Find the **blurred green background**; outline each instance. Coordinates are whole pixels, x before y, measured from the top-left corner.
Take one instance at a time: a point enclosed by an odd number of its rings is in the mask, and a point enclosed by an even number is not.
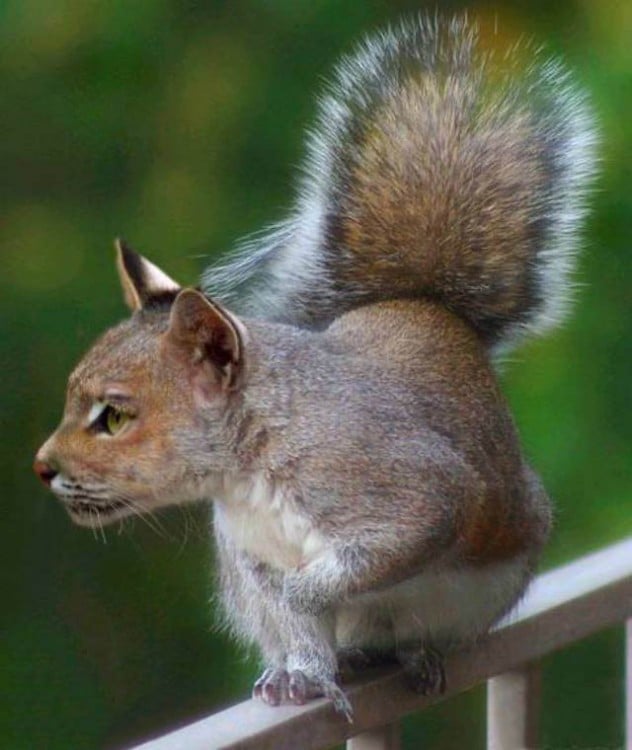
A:
[[[96,334],[125,315],[113,264],[112,237],[121,234],[182,282],[193,282],[209,259],[229,248],[237,237],[281,216],[291,201],[304,130],[314,114],[314,93],[340,53],[362,34],[423,5],[410,1],[290,0],[173,1],[5,0],[0,4],[0,89],[2,93],[0,247],[2,478],[3,615],[0,666],[0,746],[12,750],[117,748],[246,697],[257,666],[212,627],[212,579],[205,507],[164,511],[155,529],[139,520],[122,533],[109,529],[105,541],[71,525],[58,503],[37,484],[29,469],[33,453],[60,417],[67,373]],[[632,458],[632,302],[629,250],[632,205],[630,163],[632,4],[614,1],[540,2],[468,3],[471,13],[502,37],[534,36],[565,56],[589,91],[601,126],[603,169],[594,198],[579,275],[583,287],[575,313],[566,328],[513,354],[503,376],[528,453],[557,504],[557,528],[542,565],[549,567],[632,533]],[[623,638],[618,628],[544,660],[544,748],[622,747]],[[405,723],[406,748],[483,748],[484,688],[480,687]],[[465,6],[444,2],[445,10]]]

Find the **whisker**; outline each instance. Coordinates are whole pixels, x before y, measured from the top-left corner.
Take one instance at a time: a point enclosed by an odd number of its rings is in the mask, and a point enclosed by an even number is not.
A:
[[[96,530],[96,526],[92,524],[91,525],[91,530],[95,541],[98,541],[97,531]],[[89,516],[92,517],[93,509],[91,506],[88,510]]]
[[[140,501],[134,501],[128,498],[120,497],[121,502],[124,502],[127,508],[132,511],[135,517],[139,518],[156,534],[161,538],[173,541],[153,512],[143,506]]]
[[[102,518],[99,512],[98,507],[96,510],[97,520],[104,545],[107,545],[107,539],[103,525],[102,520]]]
[[[191,515],[187,506],[184,504],[179,506],[184,522],[184,533],[182,541],[176,553],[176,559],[180,558],[183,553],[189,539],[190,533],[190,527]]]
[[[147,526],[153,530],[159,537],[168,541],[172,542],[174,541],[171,535],[167,532],[165,528],[156,516],[154,512],[143,509],[138,513],[138,517],[145,522]]]

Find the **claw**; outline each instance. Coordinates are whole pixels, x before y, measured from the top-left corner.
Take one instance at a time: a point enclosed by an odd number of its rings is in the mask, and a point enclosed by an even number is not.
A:
[[[332,701],[335,709],[338,713],[343,714],[349,723],[353,723],[353,708],[348,698],[342,689],[335,683],[327,683],[324,688],[324,695]]]
[[[262,693],[262,689],[264,684],[269,676],[273,670],[272,668],[267,668],[255,682],[253,686],[252,697],[257,698],[261,697]]]
[[[353,720],[353,708],[344,692],[333,679],[308,678],[301,670],[295,670],[289,674],[288,696],[291,701],[297,705],[302,705],[312,698],[323,696],[331,700],[337,712],[342,713],[351,724]]]
[[[303,672],[296,670],[291,672],[289,676],[288,693],[289,700],[297,705],[301,705],[305,704],[308,698],[315,697],[319,694],[312,692],[312,687]]]
[[[287,698],[288,692],[287,688],[288,684],[288,675],[286,670],[281,668],[267,668],[253,686],[253,697],[259,698],[269,705],[274,706],[278,705]]]

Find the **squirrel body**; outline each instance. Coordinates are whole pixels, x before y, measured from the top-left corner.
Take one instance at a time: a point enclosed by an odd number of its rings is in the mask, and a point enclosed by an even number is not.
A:
[[[277,391],[293,392],[287,414],[276,400],[265,415],[266,394],[250,388],[242,409],[253,418],[241,439],[245,455],[255,464],[246,481],[215,496],[215,523],[218,545],[225,555],[223,588],[229,602],[228,619],[238,632],[247,637],[252,623],[263,619],[251,611],[267,604],[246,594],[240,572],[262,562],[258,576],[274,578],[278,570],[284,571],[286,595],[294,598],[294,610],[318,613],[332,610],[337,648],[391,648],[418,640],[421,622],[426,639],[439,646],[468,642],[472,635],[484,632],[522,592],[550,526],[550,508],[544,491],[520,455],[515,430],[482,344],[471,328],[434,302],[398,301],[367,306],[344,315],[323,332],[297,335],[295,345],[288,345],[286,326],[278,326],[278,334],[285,342],[281,362],[276,348],[273,364],[259,359],[262,372],[250,375],[266,390],[273,366],[283,373],[284,383]],[[283,420],[281,441],[262,425]],[[363,386],[350,393],[345,385],[350,380]]]
[[[118,246],[118,270],[132,317],[104,334],[70,377],[64,420],[38,453],[35,470],[63,502],[74,521],[88,526],[186,501],[213,499],[220,595],[226,623],[237,636],[260,647],[265,669],[253,692],[270,704],[327,695],[349,717],[351,709],[336,676],[349,662],[394,657],[402,663],[414,687],[425,692],[444,688],[441,652],[474,641],[515,604],[527,584],[551,525],[550,500],[522,454],[517,433],[494,371],[493,354],[526,333],[543,330],[558,318],[569,293],[568,275],[592,159],[593,134],[584,101],[561,66],[533,55],[524,71],[514,51],[497,66],[478,51],[475,28],[466,21],[418,20],[372,38],[342,63],[322,103],[295,209],[289,220],[266,235],[252,239],[228,262],[205,273],[205,291],[185,289],[121,242]]]

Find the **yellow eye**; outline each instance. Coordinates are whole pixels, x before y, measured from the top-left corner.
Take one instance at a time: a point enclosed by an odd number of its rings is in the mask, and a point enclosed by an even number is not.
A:
[[[129,414],[109,405],[104,409],[103,416],[103,424],[105,431],[112,435],[113,435],[120,431],[131,418]]]

